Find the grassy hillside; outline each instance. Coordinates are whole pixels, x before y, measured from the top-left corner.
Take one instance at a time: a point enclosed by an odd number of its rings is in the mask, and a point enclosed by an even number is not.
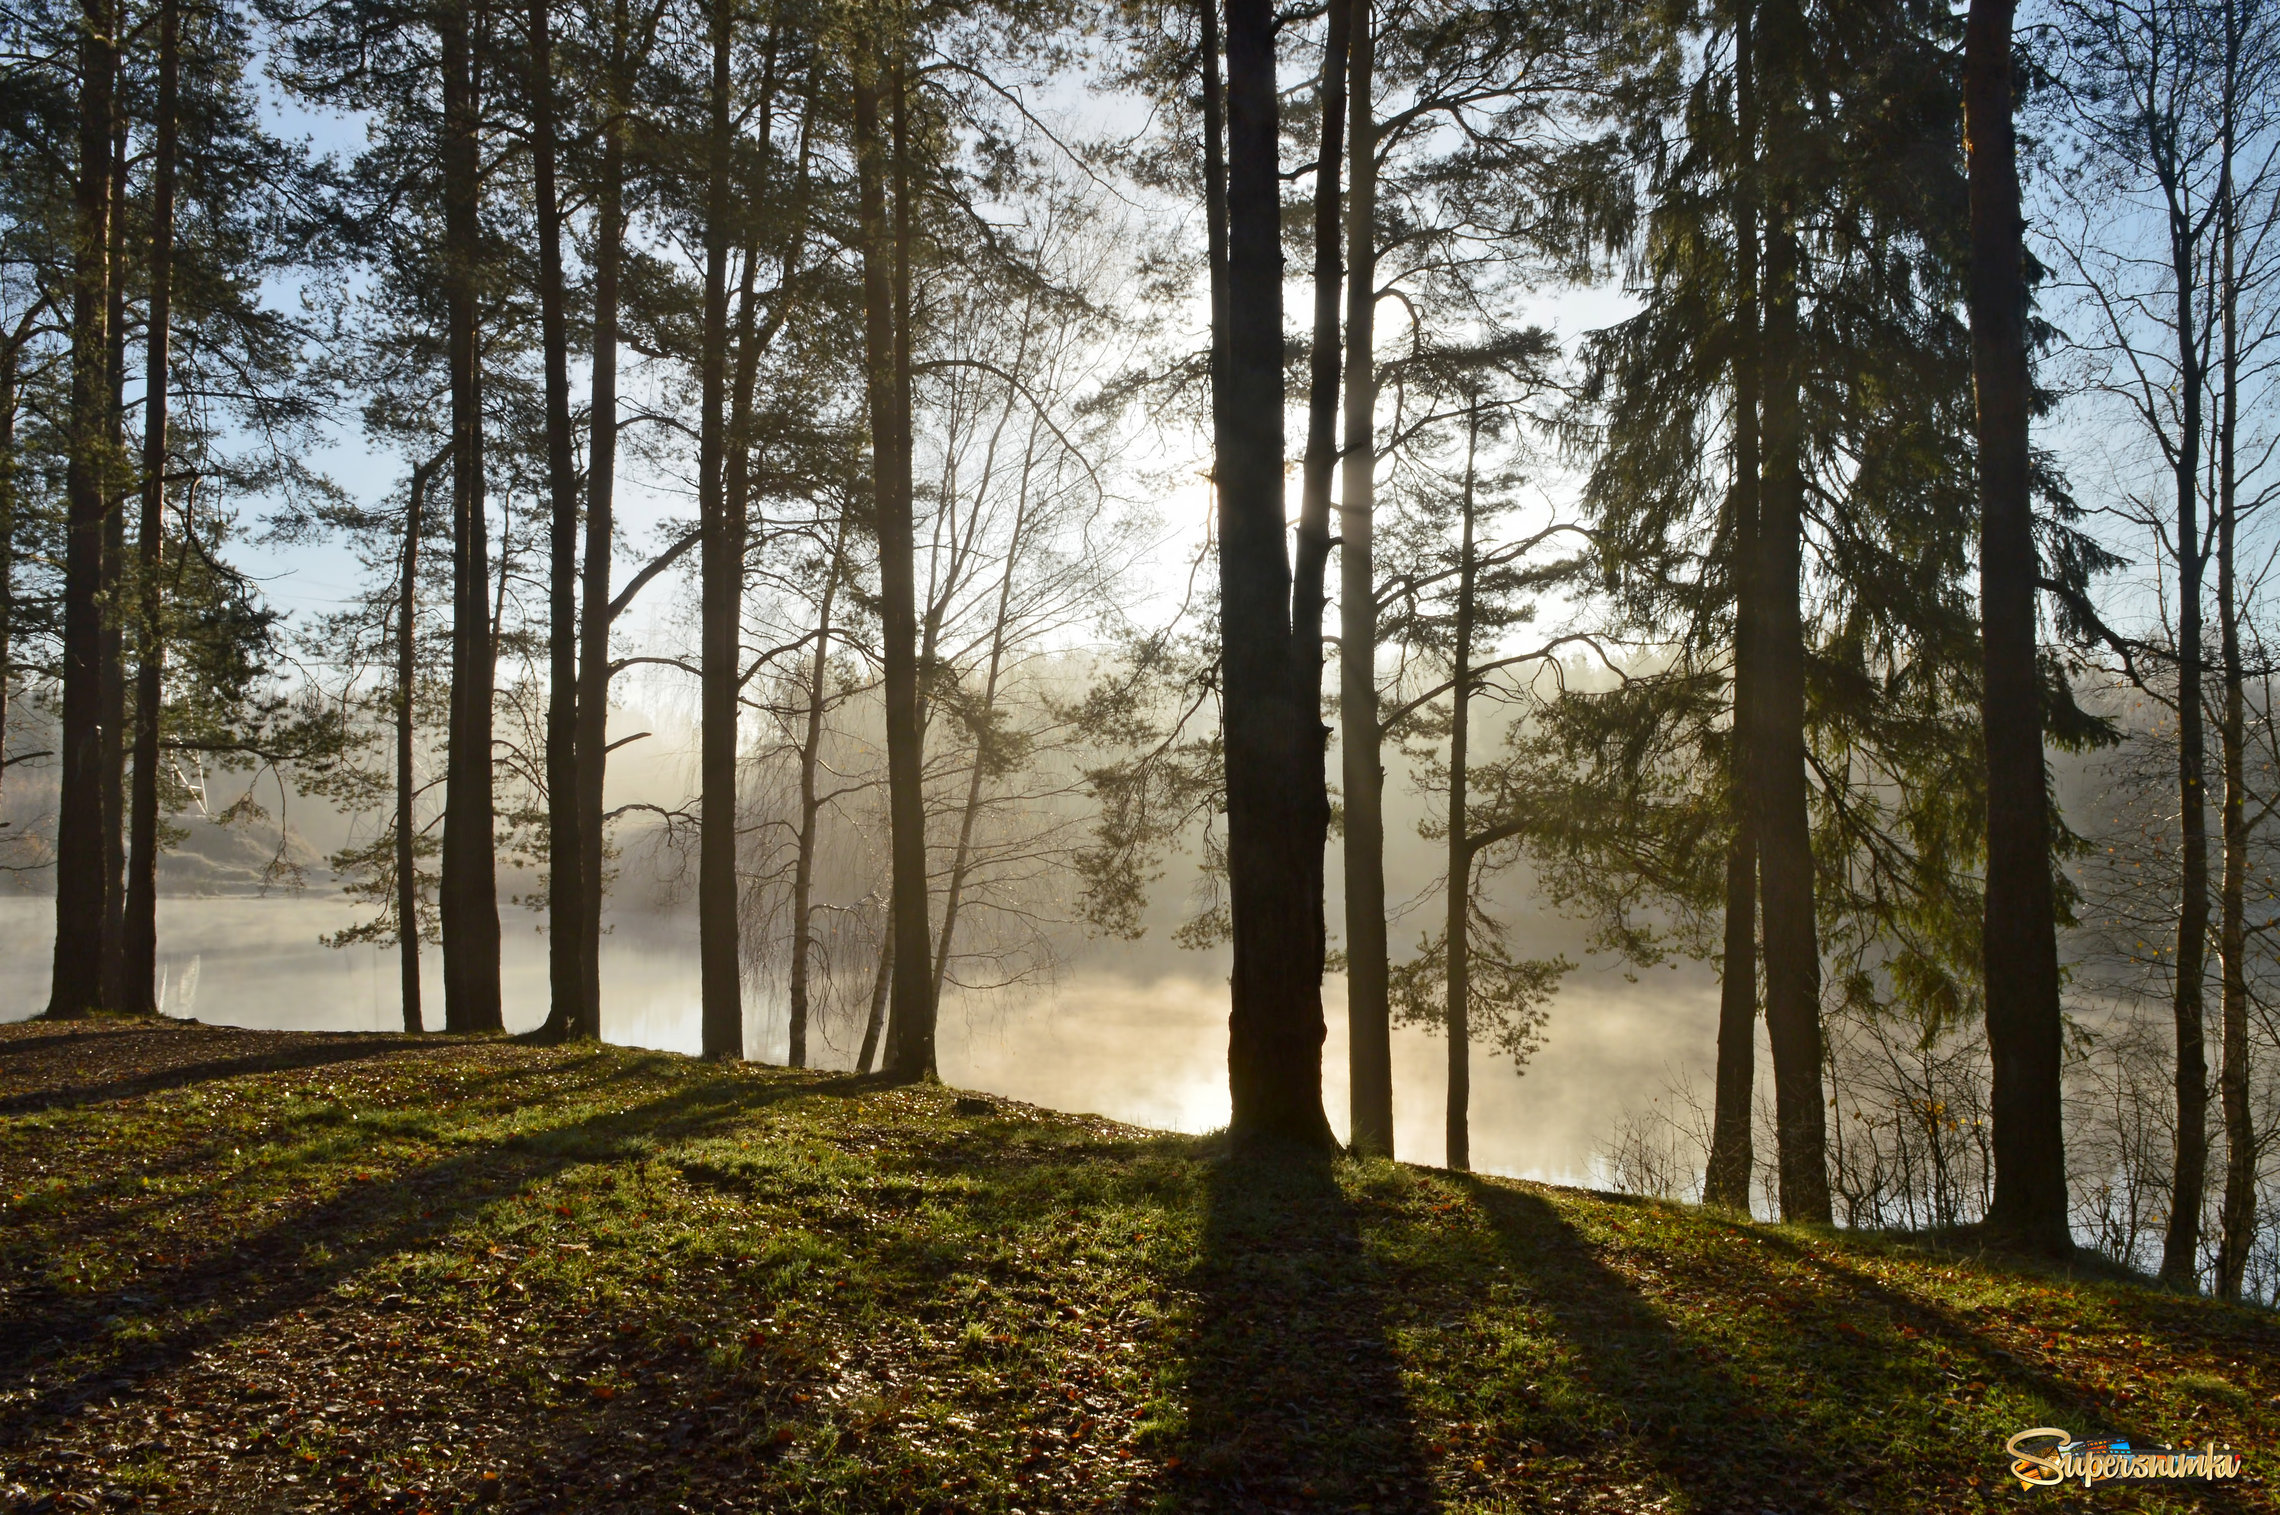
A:
[[[402,1510],[1675,1510],[2273,1509],[2280,1472],[2280,1323],[2271,1315],[1963,1255],[1719,1219],[1687,1208],[1376,1163],[1229,1162],[1219,1145],[983,1099],[623,1050],[117,1025],[0,1029],[0,1508]],[[2248,1476],[2231,1488],[2023,1489],[2005,1473],[2004,1438],[2035,1425],[2244,1449]]]

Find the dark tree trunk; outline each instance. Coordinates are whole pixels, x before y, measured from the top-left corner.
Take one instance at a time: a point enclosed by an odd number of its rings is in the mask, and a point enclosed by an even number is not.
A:
[[[111,132],[116,59],[112,0],[81,0],[79,156],[75,200],[71,333],[71,393],[63,615],[60,790],[56,839],[57,925],[48,1015],[73,1018],[102,1007],[101,938],[104,908],[101,721],[101,605],[107,466],[111,179]]]
[[[1322,839],[1328,816],[1318,692],[1305,689],[1291,653],[1292,572],[1285,537],[1282,491],[1284,405],[1277,98],[1272,6],[1265,0],[1230,0],[1227,10],[1228,241],[1225,356],[1215,383],[1222,644],[1222,690],[1233,955],[1230,1031],[1231,1132],[1239,1143],[1269,1137],[1321,1148],[1334,1145],[1321,1100]]]
[[[449,0],[439,14],[444,86],[444,193],[445,269],[453,442],[453,554],[452,697],[440,890],[446,1030],[466,1032],[502,1030],[499,922],[496,893],[492,747],[495,650],[490,603],[479,327],[479,72],[466,0]]]
[[[128,125],[126,103],[116,100],[112,137],[111,283],[107,321],[108,414],[105,453],[107,461],[102,588],[101,683],[102,841],[104,901],[101,940],[101,993],[106,1006],[116,1011],[130,1008],[126,980],[126,714],[125,621],[127,582],[124,416],[126,336]]]
[[[617,411],[619,285],[626,231],[624,204],[627,54],[630,42],[627,0],[612,0],[608,113],[604,123],[595,225],[594,314],[579,684],[576,696],[581,907],[579,1008],[586,1020],[572,1029],[575,1036],[597,1038],[601,1035],[599,961],[603,891],[604,788],[607,759],[607,714],[611,673],[609,645]]]
[[[1331,543],[1331,492],[1336,467],[1339,412],[1341,256],[1340,178],[1351,9],[1350,0],[1331,0],[1326,19],[1326,40],[1319,85],[1322,126],[1315,176],[1313,299],[1307,438],[1303,461],[1300,515],[1294,544],[1290,655],[1295,698],[1308,704],[1317,746],[1324,749],[1311,767],[1324,770],[1329,727],[1322,721],[1323,621],[1327,601],[1325,579]],[[1321,831],[1310,843],[1312,882],[1306,891],[1322,916],[1330,813],[1326,792],[1318,813]],[[1326,924],[1319,918],[1313,930],[1318,938],[1326,935]]]
[[[2178,680],[2177,701],[2181,848],[2178,934],[2174,950],[2173,1018],[2176,1034],[2175,1090],[2177,1134],[2173,1157],[2171,1200],[2159,1277],[2173,1286],[2193,1287],[2197,1282],[2208,1151],[2208,1076],[2205,1041],[2205,996],[2210,915],[2204,699],[2203,592],[2207,557],[2199,508],[2203,398],[2207,380],[2196,316],[2200,251],[2193,226],[2173,203],[2169,221],[2179,367],[2180,422],[2174,469],[2178,579]]]
[[[1753,1166],[1752,1113],[1756,1016],[1758,1003],[1756,936],[1757,846],[1750,810],[1749,717],[1756,696],[1754,672],[1758,612],[1755,572],[1758,558],[1759,424],[1757,118],[1751,7],[1743,5],[1736,25],[1735,84],[1739,149],[1734,167],[1733,206],[1738,300],[1735,318],[1733,385],[1732,573],[1734,582],[1733,719],[1729,786],[1733,833],[1727,861],[1723,959],[1711,1147],[1705,1173],[1704,1203],[1747,1213]]]
[[[728,314],[727,268],[733,199],[730,116],[732,15],[730,0],[714,0],[711,21],[712,58],[706,227],[706,267],[701,365],[700,522],[702,532],[702,720],[699,906],[703,1052],[708,1058],[735,1059],[744,1054],[735,862],[735,761],[737,714],[737,586],[740,580],[740,543],[733,541],[725,493]]]
[[[1348,115],[1350,178],[1347,212],[1346,348],[1340,542],[1341,746],[1344,799],[1344,869],[1350,1076],[1350,1130],[1353,1149],[1362,1154],[1394,1157],[1382,796],[1383,774],[1375,661],[1378,633],[1374,555],[1374,363],[1376,144],[1372,99],[1375,49],[1368,0],[1346,0],[1351,7]]]
[[[146,355],[146,387],[137,589],[139,662],[136,684],[130,854],[125,906],[124,1009],[156,1013],[155,878],[159,820],[158,779],[164,652],[159,583],[163,543],[168,420],[172,266],[176,177],[180,18],[177,0],[161,0],[151,221],[150,286]]]
[[[1445,901],[1447,1070],[1446,1075],[1446,1166],[1457,1171],[1469,1171],[1469,943],[1470,887],[1474,853],[1468,818],[1469,723],[1472,670],[1470,645],[1475,619],[1475,462],[1480,417],[1477,399],[1469,416],[1466,470],[1463,488],[1458,591],[1454,633],[1447,825],[1447,892]]]
[[[2222,818],[2223,869],[2219,933],[2222,970],[2219,1091],[2226,1138],[2226,1166],[2215,1269],[2217,1294],[2227,1300],[2239,1300],[2255,1233],[2257,1148],[2250,1094],[2246,958],[2249,936],[2245,913],[2251,835],[2248,815],[2246,673],[2240,636],[2241,596],[2236,562],[2238,405],[2240,380],[2239,303],[2239,220],[2235,173],[2242,38],[2238,7],[2224,7],[2225,77],[2219,216],[2220,378],[2223,386],[2216,433],[2218,489],[2218,595],[2223,693],[2221,749],[2224,783]]]
[[[2049,823],[2036,644],[2037,562],[2029,491],[2027,297],[2011,81],[2013,0],[1972,0],[1967,23],[1964,97],[1971,223],[1970,313],[1972,325],[1981,526],[1984,725],[1988,767],[1988,858],[1984,936],[1987,1031],[1992,1063],[1992,1141],[1995,1177],[1988,1225],[2029,1245],[2061,1252],[2069,1247],[2060,1090],[2061,1035]]]
[[[1767,1022],[1774,1069],[1780,1206],[1784,1220],[1826,1223],[1831,1217],[1825,1153],[1819,963],[1805,747],[1804,636],[1801,599],[1804,496],[1798,279],[1800,252],[1794,217],[1798,146],[1803,127],[1793,64],[1805,45],[1803,17],[1795,5],[1770,9],[1760,37],[1759,83],[1774,91],[1763,103],[1770,140],[1783,145],[1782,202],[1770,208],[1766,232],[1763,334],[1762,461],[1757,578],[1760,597],[1754,721],[1748,734],[1756,779],[1752,801],[1759,860]]]
[[[402,1021],[405,1032],[416,1034],[424,1031],[420,966],[419,892],[417,870],[414,756],[415,715],[414,702],[417,678],[417,575],[427,493],[435,471],[451,456],[448,452],[414,469],[409,486],[397,603],[395,699],[395,861]]]
[[[862,235],[867,384],[874,448],[874,482],[880,562],[883,696],[888,755],[891,847],[891,998],[884,1067],[898,1079],[933,1077],[935,1060],[917,655],[917,631],[910,445],[908,318],[909,209],[901,64],[866,61],[856,69],[855,116]],[[882,134],[879,70],[889,69],[894,141]],[[893,225],[888,222],[887,193],[890,174],[896,190]]]
[[[548,0],[532,0],[529,12],[531,124],[550,518],[549,633],[550,684],[546,736],[550,1006],[544,1032],[557,1039],[575,1036],[598,1017],[585,1003],[583,847],[577,789],[577,605],[578,499],[570,411],[561,214],[556,182],[556,119]]]

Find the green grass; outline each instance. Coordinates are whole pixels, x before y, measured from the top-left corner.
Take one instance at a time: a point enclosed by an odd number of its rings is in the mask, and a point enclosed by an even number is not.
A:
[[[146,1509],[1362,1510],[1887,1511],[2270,1509],[2280,1453],[2280,1325],[2271,1314],[1898,1241],[1740,1223],[1687,1207],[1384,1164],[1228,1157],[1222,1144],[918,1089],[615,1049],[116,1025],[0,1027],[0,1504],[53,1494]],[[2004,1438],[2033,1426],[2244,1449],[2249,1476],[2233,1487],[2023,1490],[2005,1473]]]

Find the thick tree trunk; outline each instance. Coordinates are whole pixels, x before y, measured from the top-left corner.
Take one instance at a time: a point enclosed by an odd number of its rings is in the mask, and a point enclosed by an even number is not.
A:
[[[1757,574],[1760,602],[1755,719],[1748,734],[1756,780],[1752,801],[1759,858],[1767,1024],[1774,1068],[1780,1206],[1784,1220],[1827,1223],[1831,1216],[1825,1154],[1819,964],[1805,747],[1804,634],[1802,619],[1803,474],[1798,280],[1800,253],[1795,220],[1797,142],[1803,130],[1792,63],[1806,45],[1803,18],[1794,4],[1770,8],[1760,36],[1761,56],[1782,66],[1757,70],[1759,84],[1772,83],[1773,94],[1763,102],[1770,140],[1784,144],[1785,162],[1775,178],[1783,198],[1768,210],[1764,288],[1762,466]]]
[[[1457,1171],[1469,1171],[1469,918],[1473,848],[1468,819],[1469,727],[1475,586],[1475,468],[1480,410],[1476,399],[1469,421],[1466,469],[1463,489],[1458,591],[1454,632],[1445,901],[1447,1070],[1446,1075],[1446,1166]]]
[[[1734,593],[1733,702],[1729,788],[1733,833],[1727,860],[1723,960],[1711,1144],[1705,1175],[1704,1203],[1748,1213],[1754,1160],[1752,1129],[1757,978],[1757,845],[1750,804],[1749,713],[1757,697],[1754,674],[1758,628],[1756,569],[1758,557],[1759,425],[1758,277],[1757,105],[1754,75],[1753,10],[1745,3],[1736,22],[1735,90],[1740,148],[1734,170],[1733,207],[1738,297],[1735,324],[1733,383],[1733,476],[1730,496]]]
[[[415,715],[414,702],[417,678],[417,575],[427,493],[435,470],[449,457],[448,453],[414,469],[409,486],[397,603],[395,699],[395,855],[401,1010],[404,1031],[416,1034],[424,1031],[421,980],[414,758]]]
[[[159,582],[163,543],[168,421],[172,267],[175,211],[180,18],[178,0],[161,0],[151,220],[150,282],[137,591],[139,662],[136,681],[130,853],[125,906],[124,1007],[141,1013],[156,1013],[155,879],[159,817],[158,785],[164,649]]]
[[[75,199],[72,299],[70,445],[67,465],[59,807],[56,834],[57,928],[47,1015],[70,1018],[101,1008],[101,926],[104,908],[101,788],[101,615],[107,450],[111,184],[110,132],[116,59],[112,0],[81,0],[79,163]]]
[[[579,1008],[586,1020],[572,1029],[575,1036],[597,1038],[601,1035],[599,963],[603,890],[604,804],[610,671],[611,571],[614,542],[614,482],[618,427],[617,406],[619,285],[626,235],[624,204],[627,52],[630,44],[627,0],[612,0],[608,116],[604,123],[596,212],[593,287],[594,312],[579,682],[576,696],[581,907]]]
[[[453,561],[452,694],[440,898],[443,938],[446,1030],[464,1032],[501,1030],[500,933],[496,891],[492,749],[495,648],[490,601],[479,328],[479,72],[466,0],[450,0],[438,14],[444,90],[444,255],[453,442]]]
[[[883,701],[887,743],[891,864],[891,999],[884,1065],[897,1078],[922,1079],[934,1076],[934,1019],[919,701],[914,529],[912,511],[908,348],[909,198],[904,90],[900,61],[860,60],[856,69],[854,100],[862,240],[867,383],[874,449],[874,482],[880,562]],[[887,69],[894,140],[889,143],[881,123],[881,67]],[[890,174],[895,192],[894,220],[890,227],[887,202]],[[881,55],[900,44],[880,39]]]
[[[1344,873],[1350,1080],[1350,1138],[1355,1152],[1391,1158],[1394,1154],[1382,795],[1383,775],[1376,666],[1378,631],[1373,541],[1376,383],[1374,369],[1376,135],[1373,112],[1374,36],[1368,0],[1345,0],[1352,7],[1348,107],[1350,186],[1347,208],[1346,355],[1340,532],[1341,757],[1344,798]]]
[[[570,410],[561,213],[556,181],[556,119],[548,0],[532,0],[529,11],[531,127],[549,498],[549,695],[546,742],[549,967],[550,1007],[543,1031],[556,1040],[576,1036],[597,1017],[585,1004],[583,847],[577,789],[578,495]]]
[[[1321,1101],[1322,840],[1327,811],[1318,692],[1305,689],[1291,654],[1292,571],[1285,541],[1282,488],[1284,403],[1277,100],[1272,6],[1265,0],[1230,0],[1227,10],[1228,242],[1225,358],[1216,382],[1223,721],[1228,817],[1227,851],[1234,954],[1230,1027],[1231,1132],[1239,1142],[1269,1137],[1321,1148],[1334,1145]]]
[[[101,938],[101,993],[106,1006],[116,1011],[130,1008],[126,980],[126,710],[125,623],[127,603],[126,475],[124,433],[124,392],[126,376],[126,333],[128,128],[126,104],[117,104],[112,134],[111,283],[107,321],[108,406],[106,452],[110,474],[106,481],[102,588],[101,681],[102,842],[104,898]]]
[[[1995,1179],[1988,1225],[2029,1245],[2064,1252],[2069,1242],[2060,1093],[2060,1019],[2050,840],[2036,646],[2037,564],[2029,489],[2027,300],[2011,77],[2013,0],[1972,0],[1967,21],[1964,95],[1971,223],[1970,287],[1981,524],[1984,724],[1988,767],[1988,858],[1984,947]]]
[[[738,627],[741,544],[731,528],[725,490],[728,316],[727,268],[732,207],[730,114],[732,13],[730,0],[713,0],[705,287],[701,365],[700,513],[702,532],[702,720],[699,906],[703,1052],[708,1058],[735,1059],[744,1054],[735,861],[735,821]]]

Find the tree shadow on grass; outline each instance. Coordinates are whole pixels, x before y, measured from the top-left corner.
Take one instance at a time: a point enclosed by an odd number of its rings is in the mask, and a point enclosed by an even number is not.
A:
[[[1569,1374],[1582,1392],[1537,1397],[1533,1383],[1517,1395],[1522,1425],[1553,1456],[1586,1462],[1599,1485],[1642,1476],[1691,1509],[1794,1512],[1827,1508],[1823,1493],[1844,1484],[1846,1449],[1818,1445],[1753,1383],[1748,1362],[1731,1360],[1687,1334],[1625,1276],[1607,1265],[1550,1201],[1535,1193],[1462,1175],[1449,1175],[1485,1213],[1508,1275],[1523,1292],[1538,1326],[1548,1327],[1569,1356]]]
[[[0,1041],[0,1074],[12,1080],[37,1080],[40,1087],[0,1099],[0,1118],[85,1107],[259,1073],[302,1070],[385,1057],[429,1055],[459,1050],[461,1042],[351,1033],[243,1033],[255,1050],[217,1058],[211,1034],[189,1034],[170,1026],[148,1023],[136,1026]],[[278,1044],[265,1046],[251,1037],[276,1037]]]
[[[1187,1419],[1165,1506],[1183,1510],[1254,1511],[1346,1509],[1365,1504],[1380,1514],[1437,1509],[1436,1491],[1417,1440],[1411,1409],[1386,1328],[1392,1282],[1362,1248],[1357,1220],[1325,1155],[1262,1148],[1209,1162],[1201,1257],[1187,1284],[1196,1296],[1196,1319],[1185,1352]]]
[[[462,1218],[576,1165],[624,1159],[660,1143],[702,1138],[729,1127],[767,1105],[809,1092],[803,1085],[704,1080],[645,1103],[501,1141],[350,1188],[292,1213],[210,1255],[144,1271],[129,1283],[76,1295],[18,1289],[0,1314],[0,1381],[21,1380],[60,1351],[69,1365],[16,1400],[0,1432],[0,1448],[18,1446],[37,1433],[41,1421],[148,1377],[179,1368],[201,1351],[316,1303],[339,1283],[394,1254],[429,1248]],[[170,1307],[154,1339],[123,1341],[105,1331],[107,1319],[147,1311],[155,1301]]]

